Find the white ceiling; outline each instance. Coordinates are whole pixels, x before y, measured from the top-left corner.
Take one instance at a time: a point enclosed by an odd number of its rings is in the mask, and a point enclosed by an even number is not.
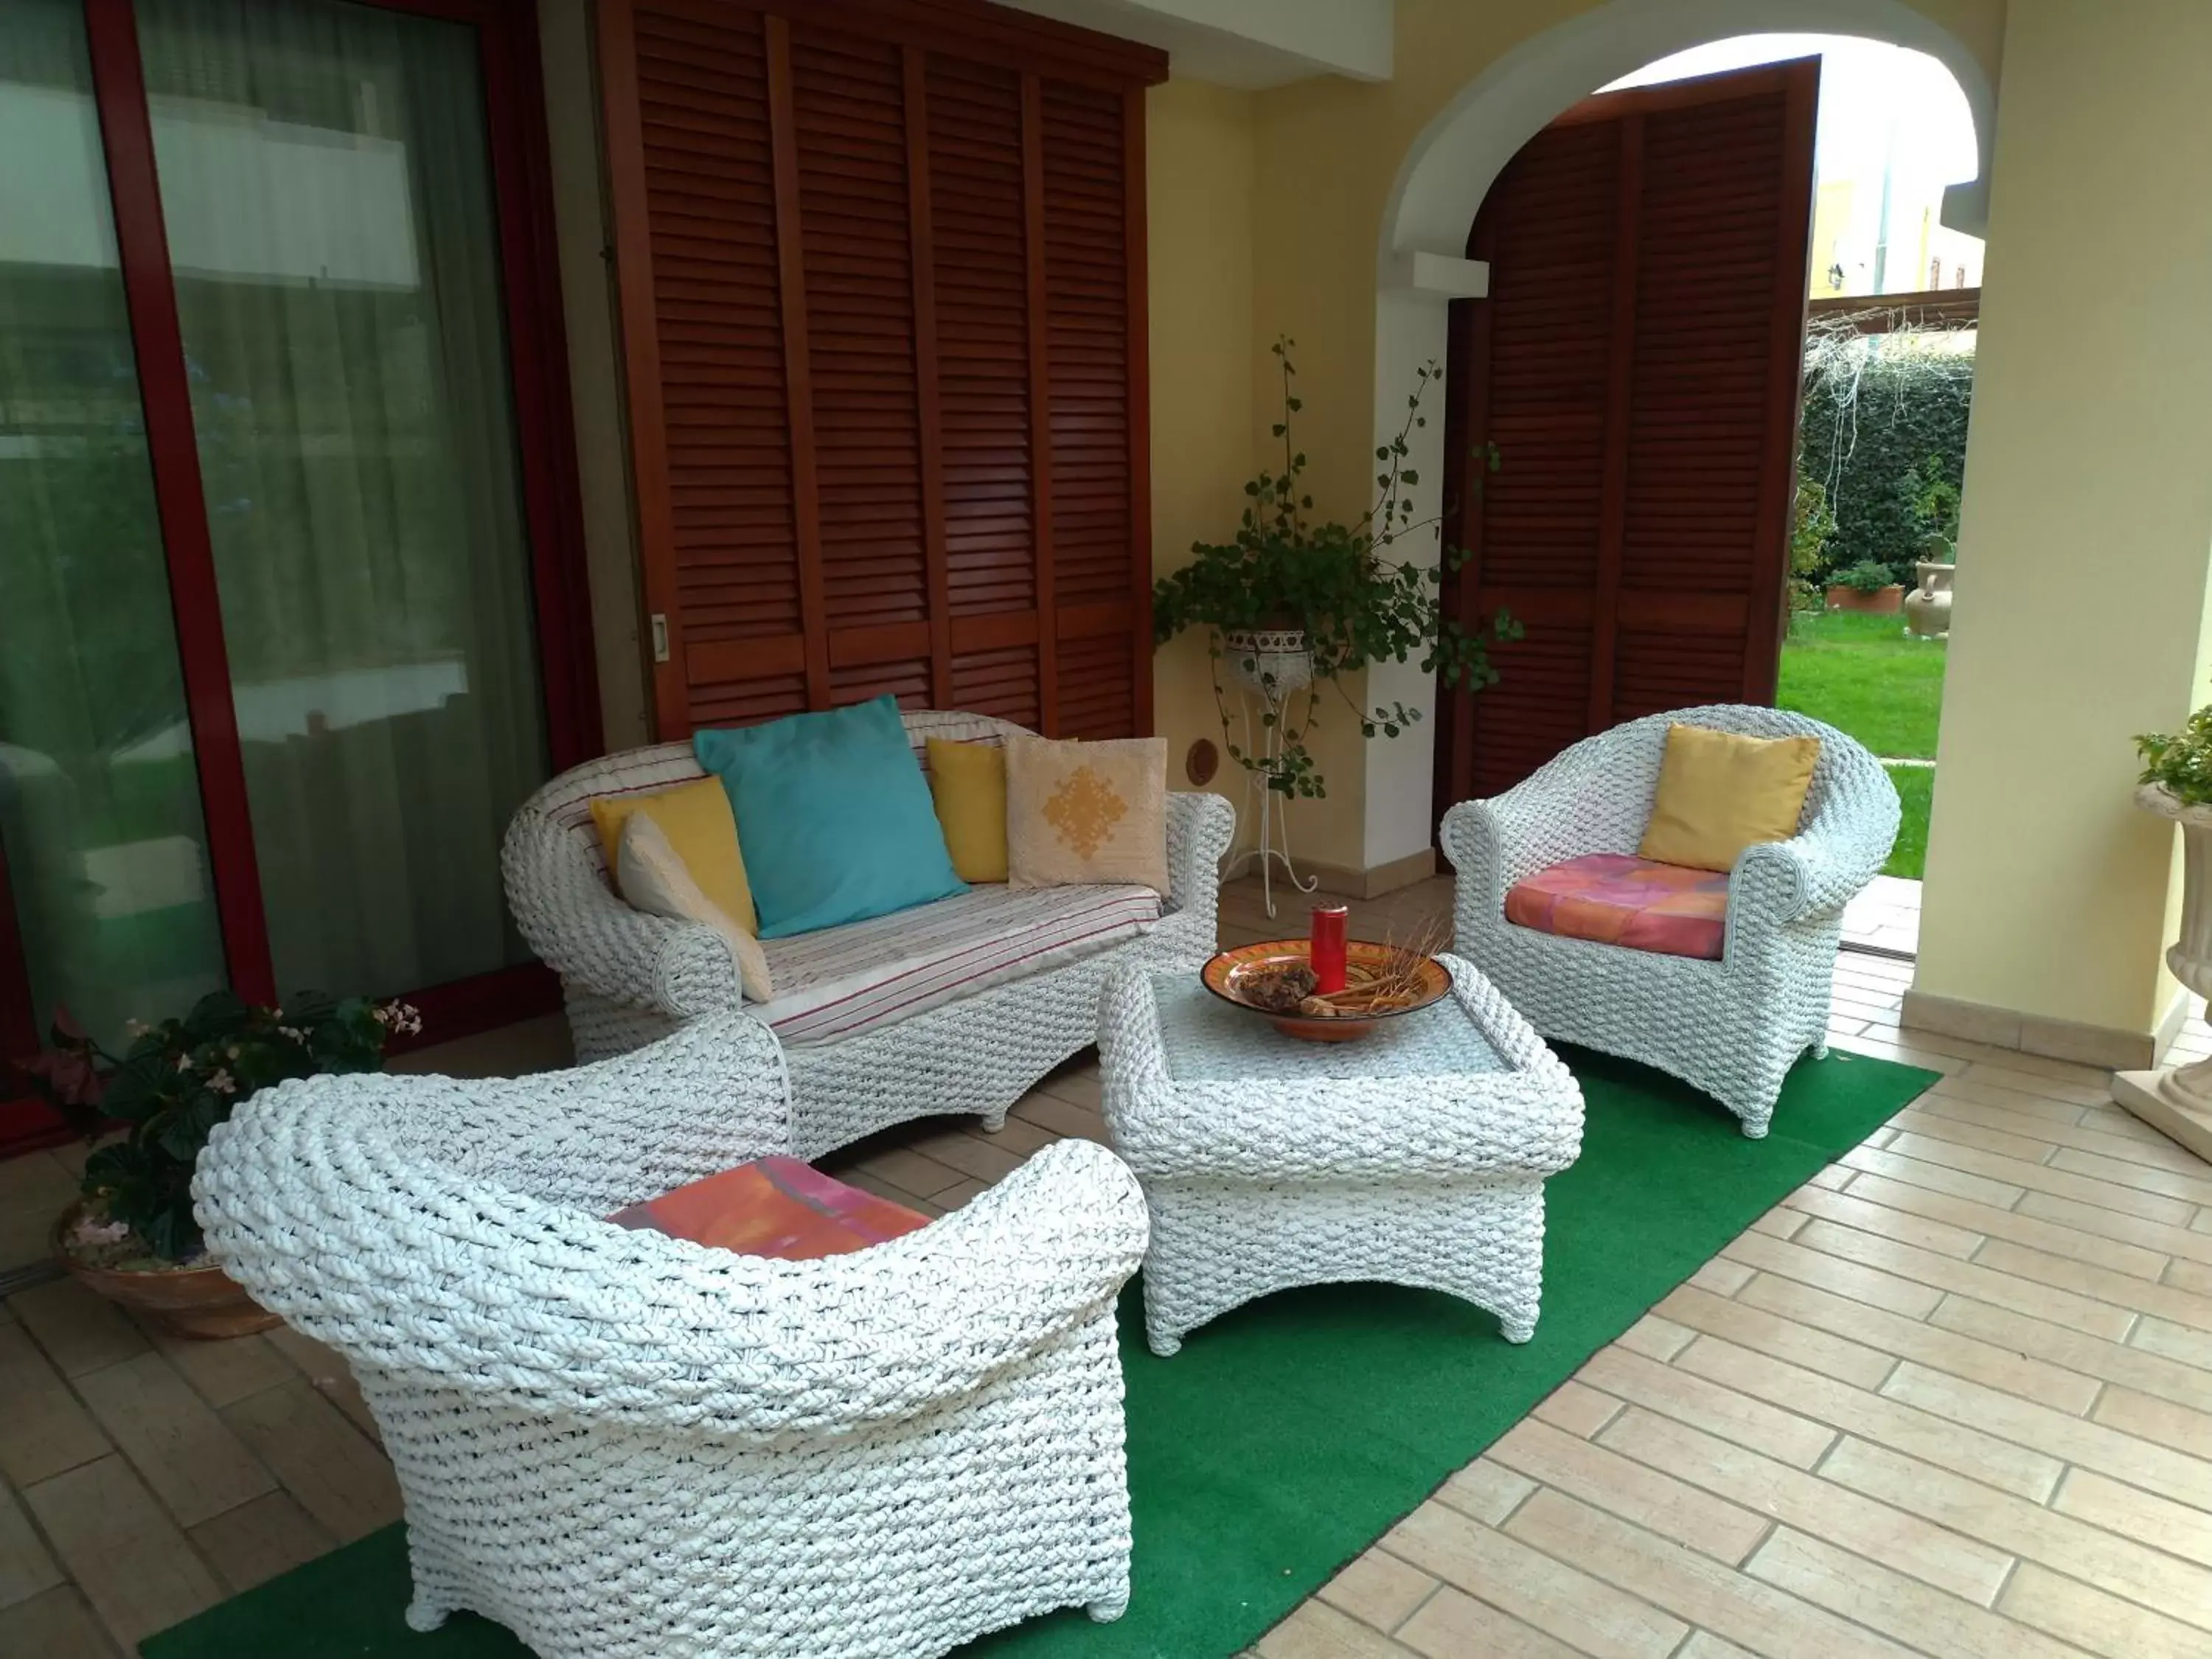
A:
[[[1389,78],[1393,41],[1392,0],[1001,0],[1013,8],[1166,50],[1174,75],[1241,88],[1263,88],[1328,73],[1370,81]]]

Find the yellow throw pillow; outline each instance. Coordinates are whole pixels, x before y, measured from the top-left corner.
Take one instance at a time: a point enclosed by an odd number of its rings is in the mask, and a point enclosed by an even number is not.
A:
[[[759,941],[705,895],[651,814],[639,811],[627,817],[619,838],[616,866],[619,888],[626,902],[646,914],[708,926],[724,939],[738,967],[742,998],[766,1004],[775,995],[769,965]]]
[[[1009,882],[1013,888],[1088,884],[1143,884],[1165,896],[1168,890],[1165,838],[1166,740],[1159,738],[1093,742],[1054,741],[1023,733],[1009,735],[1006,746]]]
[[[758,934],[757,917],[744,868],[728,794],[719,779],[707,776],[656,793],[596,797],[588,802],[611,875],[618,878],[618,849],[623,826],[634,813],[642,812],[653,820],[704,895],[748,934]]]
[[[1796,833],[1820,749],[1819,738],[1808,736],[1764,739],[1676,723],[1669,726],[1651,815],[1639,848],[1638,856],[1667,864],[1727,872],[1747,845],[1790,839]]]
[[[996,744],[931,738],[927,741],[929,781],[936,812],[956,873],[967,883],[1004,883],[1008,880],[1006,763],[1005,749]]]

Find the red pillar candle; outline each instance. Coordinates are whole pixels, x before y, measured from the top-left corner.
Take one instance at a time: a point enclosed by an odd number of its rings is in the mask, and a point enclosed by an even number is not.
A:
[[[1346,939],[1347,908],[1342,905],[1313,908],[1310,915],[1310,964],[1316,978],[1316,994],[1327,994],[1343,991],[1346,986]]]

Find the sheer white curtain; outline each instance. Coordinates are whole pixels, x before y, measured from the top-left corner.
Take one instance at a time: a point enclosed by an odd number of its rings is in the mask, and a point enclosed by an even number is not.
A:
[[[8,0],[0,6],[0,837],[40,1031],[64,1005],[105,1043],[120,1044],[127,1020],[175,1014],[225,976],[131,337],[78,0]]]
[[[528,958],[505,916],[495,856],[507,817],[548,770],[532,598],[507,366],[494,194],[476,42],[465,26],[334,0],[138,0],[137,11],[260,871],[279,988],[380,994],[428,987]]]

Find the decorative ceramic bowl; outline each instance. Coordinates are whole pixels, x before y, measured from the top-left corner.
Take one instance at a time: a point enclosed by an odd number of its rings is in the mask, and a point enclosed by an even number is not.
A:
[[[1448,994],[1452,985],[1449,973],[1432,956],[1419,957],[1414,969],[1416,986],[1412,1000],[1373,1012],[1322,1016],[1277,1012],[1249,1000],[1253,981],[1263,970],[1309,963],[1310,942],[1302,939],[1260,942],[1218,953],[1201,969],[1201,981],[1207,989],[1231,1004],[1267,1018],[1285,1033],[1310,1042],[1343,1042],[1360,1036],[1385,1021],[1426,1008]],[[1397,967],[1405,954],[1403,948],[1370,941],[1351,940],[1346,943],[1347,993],[1355,993]]]

